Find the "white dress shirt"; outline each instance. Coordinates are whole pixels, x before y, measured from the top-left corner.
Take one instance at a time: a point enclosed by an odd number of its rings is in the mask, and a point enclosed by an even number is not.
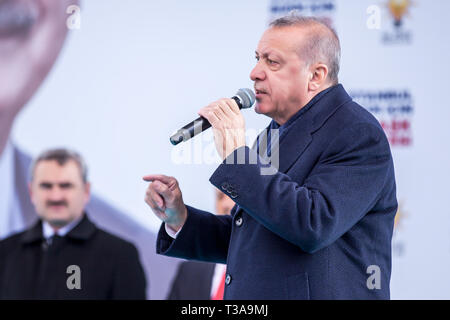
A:
[[[214,272],[213,276],[211,289],[210,296],[213,297],[218,289],[218,288],[226,270],[226,265],[224,264],[216,263]]]
[[[21,231],[25,228],[25,223],[19,209],[20,207],[16,193],[15,176],[14,150],[11,142],[8,141],[0,157],[0,240],[14,233]]]
[[[178,235],[182,228],[181,228],[176,232],[172,229],[166,224],[165,225],[165,230],[168,235],[174,239],[176,239],[177,235]]]

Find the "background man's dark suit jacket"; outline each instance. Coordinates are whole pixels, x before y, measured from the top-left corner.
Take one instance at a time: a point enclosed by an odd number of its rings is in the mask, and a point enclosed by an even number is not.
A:
[[[147,283],[147,299],[165,299],[168,293],[169,287],[175,273],[179,260],[166,257],[156,254],[154,247],[156,239],[156,234],[140,225],[126,214],[118,210],[94,194],[91,199],[87,207],[90,219],[101,228],[132,243],[137,247],[141,261],[146,275]],[[24,219],[26,228],[30,227],[39,219],[30,200],[27,185],[29,171],[31,163],[31,158],[20,150],[16,148],[14,150],[16,195],[18,196],[20,210]]]
[[[215,267],[214,263],[201,262],[197,261],[185,261],[180,264],[176,275],[172,284],[171,289],[167,298],[169,300],[210,300],[212,283]]]
[[[0,241],[0,299],[7,299],[145,299],[145,276],[135,247],[130,243],[97,228],[85,215],[77,226],[60,239],[56,239],[49,247],[43,237],[41,220],[32,228]],[[70,290],[67,285],[67,280],[74,272],[67,273],[67,268],[73,264],[80,268],[80,280],[81,288]]]
[[[311,100],[280,141],[279,171],[273,175],[261,175],[261,164],[221,164],[210,178],[211,183],[221,189],[237,203],[229,216],[217,216],[188,206],[187,221],[175,240],[169,237],[162,226],[158,234],[157,249],[159,253],[190,259],[227,263],[228,283],[225,287],[224,299],[388,299],[390,295],[389,285],[391,272],[391,243],[394,219],[397,208],[394,168],[389,145],[383,130],[375,118],[350,98],[341,85],[337,85],[320,98]],[[379,267],[380,288],[372,288],[367,270],[369,266]],[[244,151],[247,159],[256,152],[244,146],[228,156],[233,158],[239,151]]]

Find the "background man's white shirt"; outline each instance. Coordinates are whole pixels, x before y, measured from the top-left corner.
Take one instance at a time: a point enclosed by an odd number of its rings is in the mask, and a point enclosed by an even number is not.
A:
[[[217,291],[221,281],[224,275],[226,269],[226,265],[224,264],[216,263],[215,266],[212,282],[210,296],[213,297]]]

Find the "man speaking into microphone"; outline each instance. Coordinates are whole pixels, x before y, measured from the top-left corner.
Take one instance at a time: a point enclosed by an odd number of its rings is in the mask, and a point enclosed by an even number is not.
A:
[[[397,208],[396,191],[393,162],[389,145],[381,126],[371,114],[352,100],[338,81],[340,54],[339,40],[334,30],[316,18],[291,15],[274,20],[263,34],[256,49],[256,64],[249,77],[254,81],[256,100],[255,111],[273,119],[260,137],[262,142],[267,131],[267,153],[278,152],[279,164],[273,168],[273,174],[262,174],[262,167],[268,163],[258,150],[258,143],[252,148],[246,147],[244,119],[234,99],[219,99],[198,112],[212,125],[217,150],[223,161],[210,178],[210,182],[237,202],[230,216],[219,216],[185,205],[179,185],[175,178],[163,175],[148,175],[143,179],[150,182],[144,199],[163,223],[158,233],[157,252],[165,255],[227,264],[224,299],[390,299],[391,243],[394,219]],[[245,161],[235,161],[240,155],[245,155]],[[276,133],[277,140],[268,139]]]

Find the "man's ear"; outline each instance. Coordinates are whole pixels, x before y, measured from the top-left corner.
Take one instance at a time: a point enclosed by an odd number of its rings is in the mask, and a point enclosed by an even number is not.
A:
[[[310,67],[310,80],[308,85],[308,89],[311,91],[316,91],[327,81],[328,71],[328,66],[322,63],[318,63]]]
[[[34,196],[34,194],[32,190],[32,183],[34,182],[30,181],[32,182],[28,182],[28,190],[30,201],[34,204],[35,204],[33,196]]]

